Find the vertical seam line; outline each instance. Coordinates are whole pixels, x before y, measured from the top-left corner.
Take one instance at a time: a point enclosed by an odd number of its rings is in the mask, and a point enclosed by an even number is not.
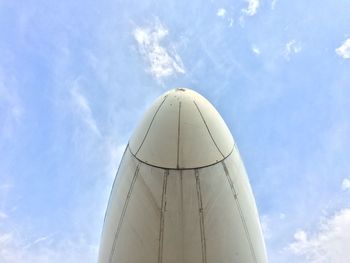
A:
[[[166,209],[166,197],[167,183],[167,179],[169,174],[169,170],[165,170],[164,174],[163,183],[162,198],[160,218],[160,222],[159,239],[158,259],[158,263],[162,263],[163,255],[163,250],[164,230],[165,213]]]
[[[206,253],[206,247],[205,230],[204,221],[203,208],[203,204],[202,199],[200,182],[198,169],[195,169],[196,188],[197,192],[198,203],[200,222],[201,241],[202,255],[202,262],[205,263],[207,262]]]
[[[252,255],[254,262],[257,263],[257,260],[253,245],[251,239],[247,224],[245,219],[243,213],[240,203],[238,199],[238,195],[235,188],[232,180],[230,176],[226,165],[224,161],[223,160],[222,164],[225,174],[229,184],[234,198],[238,209],[243,226],[247,240],[249,245],[250,251]]]
[[[108,262],[111,263],[114,255],[117,243],[117,242],[121,228],[121,227],[123,223],[126,212],[131,196],[136,180],[138,176],[140,167],[140,163],[139,163],[136,168],[131,184],[129,188],[127,196],[125,201],[124,204],[122,212],[117,228],[113,242],[112,248]]]
[[[177,145],[177,169],[179,169],[179,150],[180,140],[180,136],[181,120],[181,100],[179,103],[178,119],[178,130]]]
[[[202,121],[203,121],[210,136],[214,144],[219,152],[222,156],[224,158],[225,158],[224,154],[223,154],[218,146],[215,141],[213,137],[205,120],[202,114],[202,113],[199,108],[196,102],[194,100],[193,102],[195,105],[202,119]]]
[[[182,250],[182,262],[185,262],[185,252],[184,239],[185,241],[184,234],[184,206],[183,187],[183,172],[184,171],[180,170],[180,184],[181,202],[181,230]]]
[[[167,98],[168,95],[166,95],[163,100],[162,102],[157,109],[153,117],[152,118],[152,119],[145,135],[142,141],[142,142],[139,147],[135,154],[135,156],[137,155],[143,145],[152,125],[154,120],[160,109],[164,103]]]

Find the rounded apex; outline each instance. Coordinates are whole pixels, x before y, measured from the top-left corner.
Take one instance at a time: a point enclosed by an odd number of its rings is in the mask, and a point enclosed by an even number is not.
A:
[[[231,134],[223,119],[210,102],[198,93],[192,90],[185,88],[176,88],[165,93],[156,100],[143,117],[131,138],[129,144],[132,154],[141,161],[150,165],[168,169],[190,169],[208,166],[218,162],[226,158],[231,152],[234,146],[234,142]]]

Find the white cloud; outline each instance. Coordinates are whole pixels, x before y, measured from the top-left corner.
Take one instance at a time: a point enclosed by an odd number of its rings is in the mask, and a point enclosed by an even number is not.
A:
[[[234,22],[233,18],[228,18],[229,26],[230,27],[232,27],[234,23]]]
[[[226,9],[222,8],[219,8],[217,11],[216,15],[221,18],[225,20],[228,24],[229,27],[232,27],[234,23],[234,19],[231,17],[227,15],[227,13]]]
[[[262,215],[260,218],[261,227],[262,229],[263,235],[266,241],[267,240],[271,238],[271,227],[270,229],[271,221],[271,216],[267,215]]]
[[[69,263],[84,262],[88,263],[96,262],[97,254],[97,246],[95,245],[88,244],[84,238],[80,238],[72,240],[66,239],[58,242],[54,240],[44,237],[36,239],[27,243],[17,235],[10,233],[0,233],[0,259],[1,263],[48,263],[46,262],[54,263],[65,262]]]
[[[218,8],[217,15],[218,16],[224,18],[226,15],[226,10],[224,8],[220,8],[219,10]]]
[[[24,248],[27,249],[36,245],[40,243],[52,240],[52,236],[54,235],[50,234],[52,235],[49,235],[37,238],[33,241],[27,244]]]
[[[302,49],[301,44],[295,40],[292,40],[287,43],[286,43],[284,51],[284,55],[287,60],[289,60],[291,55],[299,53]]]
[[[277,2],[277,0],[272,0],[271,3],[271,9],[274,10]]]
[[[79,91],[78,87],[74,86],[70,91],[70,94],[73,100],[75,107],[76,113],[81,117],[84,122],[90,129],[92,131],[97,135],[100,136],[101,134],[98,128],[95,120],[93,117],[92,111],[90,107],[89,103],[86,97]]]
[[[256,14],[260,4],[259,0],[246,0],[247,3],[248,1],[248,7],[244,9],[242,9],[242,11],[245,15],[252,16]]]
[[[350,209],[344,209],[322,223],[317,233],[310,235],[303,230],[297,231],[294,236],[295,241],[287,248],[294,254],[305,258],[307,263],[346,263],[350,262],[350,252],[349,248],[350,240]]]
[[[260,55],[261,51],[260,50],[257,46],[253,45],[252,48],[252,52],[257,55]]]
[[[350,59],[350,38],[346,40],[341,46],[336,49],[335,50],[336,54],[345,59]]]
[[[280,226],[284,223],[282,221],[286,219],[286,214],[282,213],[277,213],[273,214],[265,214],[261,215],[260,220],[263,233],[263,235],[266,241],[273,240],[275,237],[276,239],[276,234],[280,231],[278,231],[276,226]]]
[[[155,26],[151,27],[139,27],[135,29],[133,33],[134,37],[138,44],[139,50],[144,59],[149,63],[149,68],[148,70],[155,79],[160,80],[163,78],[171,76],[177,73],[185,74],[185,69],[182,60],[174,48],[166,48],[161,45],[162,39],[166,37],[169,33],[168,29],[165,28],[160,22],[156,22]]]
[[[342,190],[349,190],[350,188],[350,179],[349,178],[345,178],[342,182]]]

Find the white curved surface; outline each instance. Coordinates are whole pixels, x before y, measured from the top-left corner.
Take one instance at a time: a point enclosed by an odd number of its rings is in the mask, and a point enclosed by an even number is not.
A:
[[[237,148],[225,147],[233,142],[232,137],[227,135],[225,130],[215,131],[216,125],[225,126],[221,118],[215,119],[217,112],[203,111],[202,115],[207,121],[203,124],[203,118],[194,111],[193,107],[207,107],[207,101],[196,100],[197,106],[193,104],[191,96],[185,95],[184,97],[170,96],[167,105],[161,96],[142,121],[149,124],[158,117],[157,124],[149,128],[148,137],[140,138],[145,131],[143,123],[136,132],[137,136],[132,139],[134,149],[128,146],[121,162],[111,194],[106,213],[99,254],[99,263],[263,263],[267,263],[266,252],[257,210],[252,190]],[[156,135],[162,137],[178,136],[173,130],[177,108],[179,100],[186,116],[181,119],[185,128],[179,133],[182,137],[182,147],[195,146],[201,150],[185,147],[179,156],[189,156],[189,160],[178,158],[177,154],[171,153],[163,159],[156,157],[148,158],[149,153],[158,149],[146,144],[152,143],[158,144]],[[172,167],[176,164],[183,167],[215,161],[213,165],[192,169],[176,169],[162,168],[147,164],[145,160],[162,162],[161,164]],[[159,140],[170,149],[177,148],[172,140]],[[165,106],[158,116],[154,117],[161,104]],[[209,140],[203,125],[210,130]],[[203,155],[191,156],[204,151]],[[186,125],[192,126],[190,130]],[[146,150],[141,150],[146,145]],[[207,116],[213,116],[212,120]]]
[[[233,139],[229,130],[220,115],[216,110],[207,100],[197,93],[188,89],[174,89],[159,97],[144,117],[135,131],[129,142],[131,152],[141,161],[151,165],[163,168],[176,169],[189,169],[207,166],[219,162],[229,155],[233,148],[234,144]]]
[[[254,198],[236,147],[232,153],[223,161],[211,166],[199,169],[177,170],[170,170],[150,166],[137,160],[128,149],[123,159],[111,196],[106,214],[99,255],[99,263],[230,263],[234,262],[243,263],[267,263],[265,247]]]

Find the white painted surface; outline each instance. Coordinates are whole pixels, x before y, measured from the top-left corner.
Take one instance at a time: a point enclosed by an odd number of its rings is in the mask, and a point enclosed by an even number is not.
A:
[[[198,100],[196,92],[188,95],[171,96],[158,116],[157,124],[151,126],[143,144],[139,137],[145,130],[146,123],[151,124],[152,114],[156,112],[163,100],[162,96],[151,109],[152,113],[148,113],[131,141],[121,162],[119,171],[111,195],[106,214],[99,255],[99,263],[255,263],[267,263],[265,247],[258,215],[252,190],[237,148],[233,146],[232,137],[227,135],[226,126],[219,115],[219,120],[215,120],[216,111],[203,110],[203,114],[212,135],[209,135],[201,116],[193,108],[193,97],[197,98],[198,107],[206,108],[207,102]],[[177,152],[166,154],[166,149],[178,149],[171,136],[177,137],[177,133],[171,130],[177,127],[178,101],[183,107],[184,117],[182,118],[184,128],[180,133],[183,140],[181,156],[186,159],[177,158]],[[206,167],[192,169],[173,169],[154,167],[145,161],[172,167],[176,164],[183,168],[212,162],[216,163]],[[160,152],[156,151],[158,146],[165,147]],[[223,130],[215,132],[216,125]],[[204,155],[191,156],[204,151]],[[156,154],[164,153],[165,159]],[[193,125],[190,130],[185,124]],[[181,91],[171,91],[171,95]],[[186,148],[191,143],[194,148]],[[225,146],[231,144],[231,148]],[[147,145],[152,143],[157,145]]]
[[[222,160],[229,155],[233,148],[234,144],[232,136],[224,121],[216,110],[207,100],[197,93],[188,89],[174,89],[161,96],[145,115],[138,126],[129,143],[131,151],[137,158],[143,162],[162,168],[177,169],[186,169],[202,167],[210,165]]]

